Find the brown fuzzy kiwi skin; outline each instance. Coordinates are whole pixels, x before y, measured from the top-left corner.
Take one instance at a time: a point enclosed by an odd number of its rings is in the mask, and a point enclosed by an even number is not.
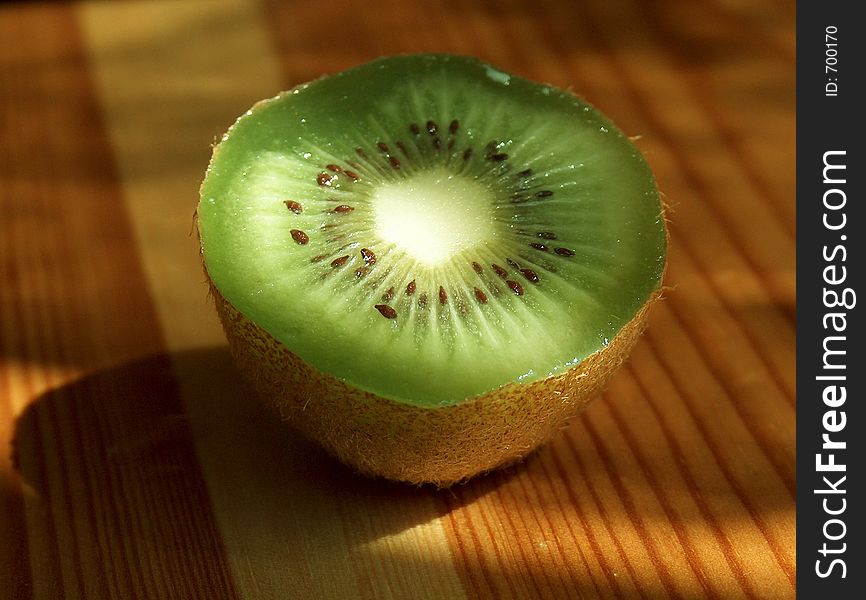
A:
[[[646,327],[649,310],[662,294],[659,288],[605,348],[587,357],[568,371],[529,383],[512,383],[454,405],[439,407],[418,407],[389,399],[356,388],[309,365],[227,301],[208,277],[211,293],[238,370],[265,403],[276,409],[282,417],[307,437],[321,444],[327,451],[362,474],[411,483],[446,487],[519,460],[553,437],[597,395],[626,358]]]

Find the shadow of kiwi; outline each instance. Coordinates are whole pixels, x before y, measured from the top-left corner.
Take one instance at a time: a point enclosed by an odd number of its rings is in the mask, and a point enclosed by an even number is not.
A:
[[[193,597],[201,590],[194,587],[222,580],[227,590],[248,572],[250,580],[287,583],[301,589],[317,589],[324,576],[350,581],[371,557],[388,558],[389,569],[439,568],[453,575],[455,567],[464,586],[496,586],[497,573],[528,582],[540,577],[561,577],[541,566],[475,559],[473,554],[504,544],[514,554],[523,541],[551,533],[568,547],[583,534],[581,513],[594,511],[592,482],[612,476],[610,465],[584,437],[586,413],[567,432],[520,463],[443,491],[360,477],[290,429],[256,399],[235,370],[226,348],[210,348],[170,355],[159,355],[92,374],[42,395],[18,418],[14,439],[14,458],[25,487],[31,491],[27,509],[45,522],[36,525],[49,539],[30,549],[33,564],[75,565],[78,572],[96,574],[96,582],[114,579],[121,592],[136,579],[148,581],[150,571],[163,573]],[[429,524],[444,534],[448,545],[424,544],[433,531],[416,533],[422,544],[392,545],[392,536]],[[571,583],[590,586],[576,566]],[[127,581],[115,575],[132,572]],[[487,524],[485,514],[497,515]],[[205,580],[195,575],[206,569]],[[648,512],[646,518],[665,518]],[[286,565],[305,565],[288,571]],[[380,539],[386,544],[368,547]]]
[[[212,348],[169,355],[158,355],[91,374],[38,397],[16,420],[12,459],[30,496],[27,504],[39,521],[35,527],[51,539],[31,550],[35,561],[74,565],[81,573],[95,573],[98,581],[107,581],[115,574],[137,569],[182,575],[186,586],[196,586],[194,574],[206,564],[209,578],[230,580],[228,564],[241,559],[262,574],[273,568],[284,574],[286,566],[299,560],[309,565],[309,577],[321,577],[338,562],[348,563],[353,549],[434,520],[448,510],[437,490],[360,477],[295,432],[259,402],[239,377],[225,348]],[[241,548],[243,556],[228,556]]]
[[[0,458],[0,539],[2,543],[0,550],[0,595],[5,598],[33,598],[33,582],[29,563],[26,515],[19,481],[16,475],[5,470],[4,460]]]

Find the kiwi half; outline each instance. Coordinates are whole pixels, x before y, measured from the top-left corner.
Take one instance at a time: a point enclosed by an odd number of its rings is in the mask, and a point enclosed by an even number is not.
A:
[[[666,259],[666,227],[655,179],[637,148],[598,111],[570,93],[513,76],[475,59],[445,55],[387,57],[301,86],[259,103],[237,120],[216,147],[202,187],[197,216],[204,266],[235,361],[254,387],[296,427],[361,472],[409,482],[446,485],[519,459],[548,439],[600,389],[625,358],[645,325],[647,310],[659,294]]]

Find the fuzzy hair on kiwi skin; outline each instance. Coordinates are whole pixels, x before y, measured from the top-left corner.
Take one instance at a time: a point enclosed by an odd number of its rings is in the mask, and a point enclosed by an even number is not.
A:
[[[649,310],[661,296],[663,288],[658,288],[608,345],[563,373],[529,383],[512,383],[454,405],[442,407],[411,406],[358,389],[330,375],[316,370],[225,300],[208,275],[207,281],[235,363],[244,378],[264,402],[277,410],[284,420],[361,474],[415,484],[431,484],[443,488],[518,461],[549,440],[590,403],[622,365],[646,327]]]

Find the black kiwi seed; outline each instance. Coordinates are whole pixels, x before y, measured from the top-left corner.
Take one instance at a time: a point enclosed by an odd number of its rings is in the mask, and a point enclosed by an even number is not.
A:
[[[319,186],[330,186],[332,181],[332,177],[328,174],[324,172],[317,175],[316,181]]]
[[[383,302],[387,303],[391,301],[393,298],[395,294],[395,290],[393,286],[392,286],[383,294],[382,298]]]
[[[374,252],[366,248],[361,248],[360,253],[366,265],[370,265],[375,264],[377,259]]]
[[[529,244],[532,248],[542,251],[546,252],[550,249],[544,244],[534,242]]]
[[[370,268],[367,266],[363,266],[355,270],[355,278],[359,279],[364,277],[365,276],[370,272]]]
[[[524,293],[524,289],[520,284],[515,281],[511,280],[507,280],[506,283],[511,290],[512,290],[515,295],[522,296]]]
[[[350,257],[348,255],[345,255],[332,260],[330,264],[334,268],[336,268],[342,266],[348,261]]]
[[[319,262],[324,259],[329,255],[325,254],[321,254],[311,258],[311,263],[315,263]]]
[[[397,317],[397,313],[395,309],[390,306],[386,304],[378,304],[374,306],[382,315],[384,317],[388,319],[394,319]]]
[[[360,157],[364,159],[367,159],[368,157],[366,153],[363,148],[359,147],[358,146],[355,150],[356,154]]]
[[[346,205],[339,205],[330,211],[330,212],[335,213],[339,213],[344,214],[350,212],[354,210],[354,207]]]
[[[434,135],[438,132],[438,128],[437,124],[433,121],[432,120],[428,120],[426,124],[426,126],[427,130],[430,135]]]
[[[342,172],[342,168],[340,166],[333,164],[327,164],[325,168],[333,172],[337,173]]]
[[[506,258],[506,260],[510,266],[511,266],[516,269],[520,269],[520,268],[519,264],[515,261],[509,258]]]
[[[389,148],[384,142],[380,141],[377,144],[378,149],[384,153],[388,153],[390,152]]]
[[[455,119],[456,120],[452,120],[449,126],[449,133],[453,136],[458,131],[459,125],[459,121]]]
[[[570,249],[562,247],[558,247],[556,248],[555,249],[555,253],[559,255],[569,257],[574,256],[574,251]]]
[[[443,305],[447,303],[448,297],[447,293],[444,287],[440,286],[439,289],[438,295],[440,304]]]
[[[498,275],[503,279],[507,279],[508,274],[506,270],[500,266],[496,264],[492,264],[491,267],[497,275]]]
[[[400,169],[401,165],[399,160],[396,156],[390,155],[388,157],[389,162],[394,169]]]
[[[290,200],[285,200],[284,203],[289,210],[296,214],[300,214],[303,210],[302,205],[296,201]]]
[[[296,243],[300,245],[304,245],[308,243],[309,239],[308,235],[304,232],[300,230],[296,229],[292,229],[290,232],[292,237]]]
[[[416,283],[414,279],[408,283],[405,292],[407,296],[410,296],[414,294],[416,290]]]
[[[483,267],[478,263],[473,261],[472,265],[475,272],[479,274],[479,275],[483,273]]]
[[[553,240],[557,239],[556,233],[552,232],[548,232],[544,231],[542,232],[538,232],[537,235],[540,238],[549,240]]]
[[[539,277],[536,272],[528,268],[523,268],[519,270],[524,276],[528,280],[534,283],[539,283]]]
[[[474,293],[477,300],[482,304],[486,304],[488,303],[488,299],[486,295],[483,291],[476,287],[474,289]]]
[[[504,153],[497,153],[488,156],[488,160],[495,162],[500,162],[504,161],[508,159],[508,154]]]
[[[535,194],[536,197],[541,198],[549,197],[553,195],[553,191],[547,190],[543,190],[538,192]]]
[[[345,170],[344,172],[346,176],[347,176],[355,182],[359,181],[360,177],[355,173],[354,172],[349,170]]]
[[[517,177],[522,178],[526,178],[530,177],[533,173],[532,169],[530,168],[529,168],[522,171],[517,174]]]
[[[467,147],[464,151],[462,157],[464,161],[468,161],[471,157],[473,151],[471,147]]]

